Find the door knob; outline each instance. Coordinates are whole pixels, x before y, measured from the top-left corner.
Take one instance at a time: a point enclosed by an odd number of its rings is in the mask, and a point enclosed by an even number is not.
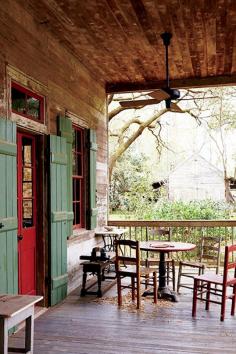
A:
[[[23,236],[22,235],[18,235],[17,237],[18,241],[19,241],[23,240]]]
[[[1,230],[4,226],[2,222],[0,222],[0,228]]]

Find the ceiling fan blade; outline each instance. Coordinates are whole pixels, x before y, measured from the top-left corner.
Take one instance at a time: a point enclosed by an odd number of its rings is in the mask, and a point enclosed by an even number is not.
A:
[[[133,100],[123,101],[119,101],[119,103],[122,107],[129,108],[138,108],[143,106],[157,104],[161,102],[163,100],[153,99],[147,99],[145,100]]]
[[[170,98],[170,95],[166,92],[165,91],[160,89],[160,90],[153,91],[148,94],[150,96],[155,99],[157,99],[161,101]]]
[[[180,113],[184,113],[184,111],[176,104],[172,102],[171,102],[170,106],[170,110],[171,112]]]

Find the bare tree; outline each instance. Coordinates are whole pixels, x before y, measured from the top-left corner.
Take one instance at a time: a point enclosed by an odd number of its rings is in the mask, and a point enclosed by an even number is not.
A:
[[[161,131],[162,127],[161,118],[165,113],[170,113],[170,109],[163,108],[163,104],[156,105],[152,115],[148,116],[144,111],[144,107],[140,107],[135,109],[127,108],[117,105],[113,108],[109,108],[112,106],[114,107],[114,102],[122,100],[122,96],[112,97],[113,101],[109,96],[108,100],[110,103],[108,110],[109,118],[109,135],[116,140],[115,148],[111,151],[109,161],[109,176],[111,179],[112,172],[117,160],[147,128],[156,138],[156,146],[160,155],[162,148],[167,144],[162,140]],[[178,100],[178,104],[185,101],[191,101],[190,105],[185,103],[186,108],[182,109],[183,113],[187,113],[193,117],[200,124],[199,116],[203,109],[203,105],[198,102],[197,97],[200,101],[206,97],[206,92],[204,91],[184,90],[181,95],[181,99]],[[129,116],[118,129],[111,128],[112,121],[116,118],[121,117],[122,112],[129,110],[130,114]],[[144,93],[134,96],[128,98],[131,99],[148,96]]]

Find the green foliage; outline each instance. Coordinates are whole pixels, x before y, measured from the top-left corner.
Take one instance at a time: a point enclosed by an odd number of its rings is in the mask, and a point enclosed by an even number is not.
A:
[[[163,199],[156,204],[154,213],[153,214],[153,220],[159,220],[157,219],[168,220],[207,220],[222,219],[226,219],[230,218],[231,209],[229,205],[224,202],[220,202],[207,199],[208,200],[194,201],[189,202],[177,201],[170,201]]]
[[[110,186],[110,198],[109,205],[111,211],[116,211],[123,214],[134,214],[136,219],[143,216],[144,211],[151,214],[154,206],[155,193],[152,188],[151,173],[147,166],[147,160],[143,154],[132,153],[132,150],[128,150],[119,160],[113,170],[112,178]]]

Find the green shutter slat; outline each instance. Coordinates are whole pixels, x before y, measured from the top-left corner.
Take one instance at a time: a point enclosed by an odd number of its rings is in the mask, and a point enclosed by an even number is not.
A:
[[[50,156],[61,156],[61,160],[55,159],[51,159],[50,166],[50,195],[51,215],[50,224],[51,224],[50,241],[50,300],[52,306],[63,300],[67,294],[67,218],[67,164],[62,164],[61,161],[67,159],[67,144],[65,138],[56,136],[50,136]]]
[[[0,118],[0,189],[1,193],[0,204],[0,222],[4,225],[0,230],[0,293],[18,293],[18,268],[17,235],[17,191],[16,164],[16,153],[17,149],[16,144],[16,123]]]
[[[0,154],[15,156],[16,156],[17,151],[16,144],[11,143],[2,141],[1,139],[0,142]]]
[[[65,154],[57,153],[51,153],[51,162],[54,163],[63,165],[67,165],[67,156]]]
[[[68,217],[68,215],[67,211],[55,211],[51,213],[51,218],[52,222],[67,221]]]
[[[52,278],[52,288],[55,289],[60,288],[62,286],[66,285],[68,281],[68,276],[69,275],[66,274],[62,275],[56,278]]]
[[[67,234],[68,236],[72,235],[73,231],[73,222],[74,214],[73,216],[72,194],[72,152],[73,134],[72,123],[69,119],[65,117],[59,116],[58,119],[58,128],[59,134],[60,136],[65,138],[66,139],[67,147],[67,197],[67,204],[66,209],[68,214],[67,215]]]
[[[0,223],[3,225],[1,229],[0,228],[0,233],[3,232],[10,231],[8,230],[13,230],[17,229],[18,224],[17,223],[17,219],[16,217],[2,218],[0,216]]]
[[[90,193],[90,229],[95,229],[97,225],[97,215],[96,194],[96,153],[97,149],[96,136],[96,131],[91,129],[89,132],[90,142],[89,163],[90,167],[89,165]]]

